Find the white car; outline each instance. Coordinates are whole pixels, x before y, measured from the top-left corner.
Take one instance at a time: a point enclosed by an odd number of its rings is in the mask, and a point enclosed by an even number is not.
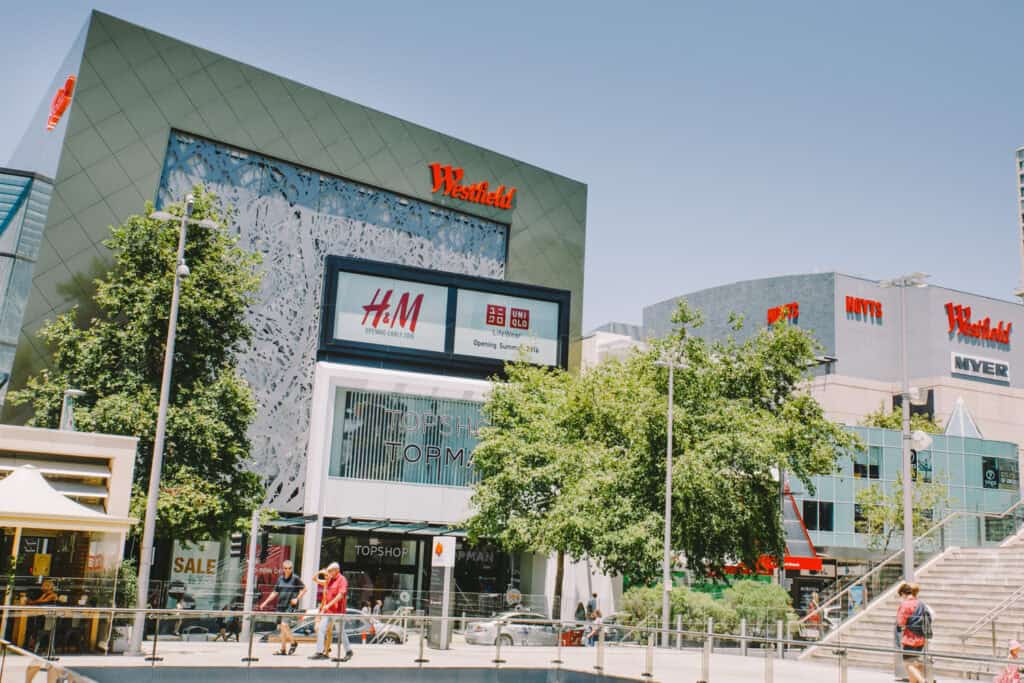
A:
[[[473,622],[466,628],[465,637],[467,644],[482,645],[495,645],[499,640],[503,646],[521,645],[544,646],[553,646],[557,644],[558,634],[553,624],[534,623],[532,622],[547,620],[544,616],[536,613],[517,611],[500,614],[490,620]]]

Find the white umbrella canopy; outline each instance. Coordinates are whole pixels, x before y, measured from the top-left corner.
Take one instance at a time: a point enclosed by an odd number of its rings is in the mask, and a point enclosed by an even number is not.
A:
[[[92,509],[73,501],[58,491],[45,479],[37,468],[31,465],[25,465],[16,469],[0,482],[0,526],[79,531],[107,531],[122,532],[127,530],[130,522],[129,518],[117,518]]]

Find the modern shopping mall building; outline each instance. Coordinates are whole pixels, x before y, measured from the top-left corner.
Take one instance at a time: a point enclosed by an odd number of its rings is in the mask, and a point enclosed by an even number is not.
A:
[[[930,449],[917,455],[919,475],[949,484],[949,508],[1000,513],[1021,497],[1019,452],[1024,436],[1024,348],[1015,340],[1024,324],[1024,308],[1019,304],[936,286],[893,288],[872,280],[836,273],[817,273],[741,281],[690,293],[644,307],[642,326],[609,323],[583,339],[584,365],[622,354],[630,343],[667,335],[673,329],[672,316],[682,298],[702,312],[705,324],[694,333],[709,339],[723,339],[731,334],[741,341],[780,319],[811,331],[822,347],[809,387],[831,419],[856,428],[870,412],[899,409],[902,382],[900,347],[901,324],[906,329],[909,385],[918,391],[910,410],[931,415],[947,432],[936,436]],[[901,444],[898,431],[857,428],[867,450],[841,461],[836,475],[816,478],[814,495],[793,483],[795,501],[815,547],[834,556],[852,559],[865,557],[866,537],[856,532],[856,491],[876,482],[892,491],[900,470]],[[737,334],[730,325],[731,314],[743,315],[745,326]],[[906,308],[901,316],[901,294]]]
[[[429,538],[445,534],[461,536],[475,474],[471,463],[489,378],[522,352],[535,363],[572,368],[579,364],[570,342],[580,336],[587,193],[585,184],[94,11],[57,74],[0,182],[0,367],[15,388],[47,364],[47,351],[35,334],[48,319],[90,300],[93,279],[107,271],[113,260],[102,242],[115,225],[153,201],[158,208],[181,200],[198,183],[214,191],[230,211],[230,227],[243,247],[262,254],[262,290],[250,316],[256,339],[239,363],[259,402],[252,428],[252,465],[268,485],[267,504],[284,516],[270,542],[269,563],[292,557],[307,578],[328,560],[339,560],[355,585],[392,599],[424,590],[430,567]],[[461,540],[455,574],[460,592],[502,594],[512,585],[526,594],[552,594],[554,571],[550,558],[505,554],[490,546],[471,548]],[[187,549],[165,541],[158,560],[173,579],[196,585],[238,572],[223,542]],[[565,584],[567,604],[603,579],[570,567]],[[8,406],[5,420],[25,420]]]

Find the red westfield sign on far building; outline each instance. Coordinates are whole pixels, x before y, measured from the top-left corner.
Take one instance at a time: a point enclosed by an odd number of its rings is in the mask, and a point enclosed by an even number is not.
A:
[[[1012,322],[999,321],[997,326],[993,327],[991,318],[987,317],[977,322],[972,322],[972,311],[970,306],[963,306],[949,301],[945,306],[949,325],[948,334],[956,332],[960,335],[1009,345],[1012,328]]]

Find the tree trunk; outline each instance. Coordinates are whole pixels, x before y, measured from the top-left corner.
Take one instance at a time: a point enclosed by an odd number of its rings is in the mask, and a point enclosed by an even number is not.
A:
[[[552,610],[551,619],[560,619],[563,588],[565,553],[560,550],[557,554],[557,566],[555,578],[554,596],[552,606]]]

